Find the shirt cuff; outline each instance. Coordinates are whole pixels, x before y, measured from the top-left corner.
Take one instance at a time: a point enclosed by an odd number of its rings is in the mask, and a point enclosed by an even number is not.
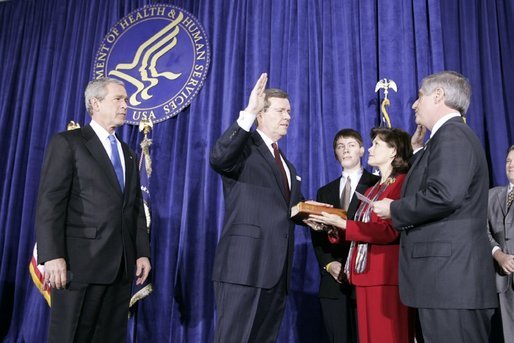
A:
[[[492,253],[493,257],[494,255],[494,254],[497,250],[501,250],[501,248],[497,246],[495,246],[494,248],[493,246]]]
[[[254,122],[255,122],[256,116],[255,114],[243,111],[240,111],[239,116],[237,120],[238,125],[244,130],[248,132],[249,132]]]

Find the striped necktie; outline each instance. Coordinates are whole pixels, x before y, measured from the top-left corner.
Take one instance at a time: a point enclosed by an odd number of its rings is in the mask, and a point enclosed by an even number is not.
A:
[[[510,207],[512,204],[514,200],[514,186],[508,194],[507,199],[507,212],[510,208]]]

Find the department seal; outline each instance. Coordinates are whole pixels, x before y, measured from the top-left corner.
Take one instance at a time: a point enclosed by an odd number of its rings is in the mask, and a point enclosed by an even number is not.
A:
[[[155,123],[165,120],[176,115],[190,104],[201,88],[206,77],[210,62],[210,50],[205,30],[195,17],[183,9],[172,5],[162,4],[146,6],[136,10],[121,19],[111,28],[102,41],[95,55],[92,78],[107,77],[114,77],[124,81],[129,97],[126,122],[137,126],[142,119],[148,119]]]

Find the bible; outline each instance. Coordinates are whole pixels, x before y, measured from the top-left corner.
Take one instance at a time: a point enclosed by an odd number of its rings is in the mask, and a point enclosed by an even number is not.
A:
[[[300,202],[291,208],[291,218],[302,220],[304,219],[308,219],[308,216],[311,214],[321,215],[321,212],[327,212],[325,213],[335,214],[339,216],[343,219],[347,219],[347,214],[345,210],[337,208],[330,207],[326,207],[321,205],[313,204],[305,202]]]

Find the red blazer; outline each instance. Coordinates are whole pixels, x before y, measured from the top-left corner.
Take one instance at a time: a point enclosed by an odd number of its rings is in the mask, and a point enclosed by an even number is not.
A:
[[[394,229],[390,219],[385,220],[380,218],[373,212],[371,212],[371,217],[369,222],[365,223],[357,221],[348,220],[345,235],[346,240],[364,243],[368,243],[367,263],[366,268],[363,273],[357,274],[354,271],[354,261],[352,261],[351,268],[351,283],[357,286],[398,285],[399,253],[399,232]],[[401,189],[405,178],[405,174],[400,174],[395,177],[395,181],[388,186],[378,199],[390,198],[395,200],[400,198]],[[371,188],[369,188],[364,195],[368,195]]]

